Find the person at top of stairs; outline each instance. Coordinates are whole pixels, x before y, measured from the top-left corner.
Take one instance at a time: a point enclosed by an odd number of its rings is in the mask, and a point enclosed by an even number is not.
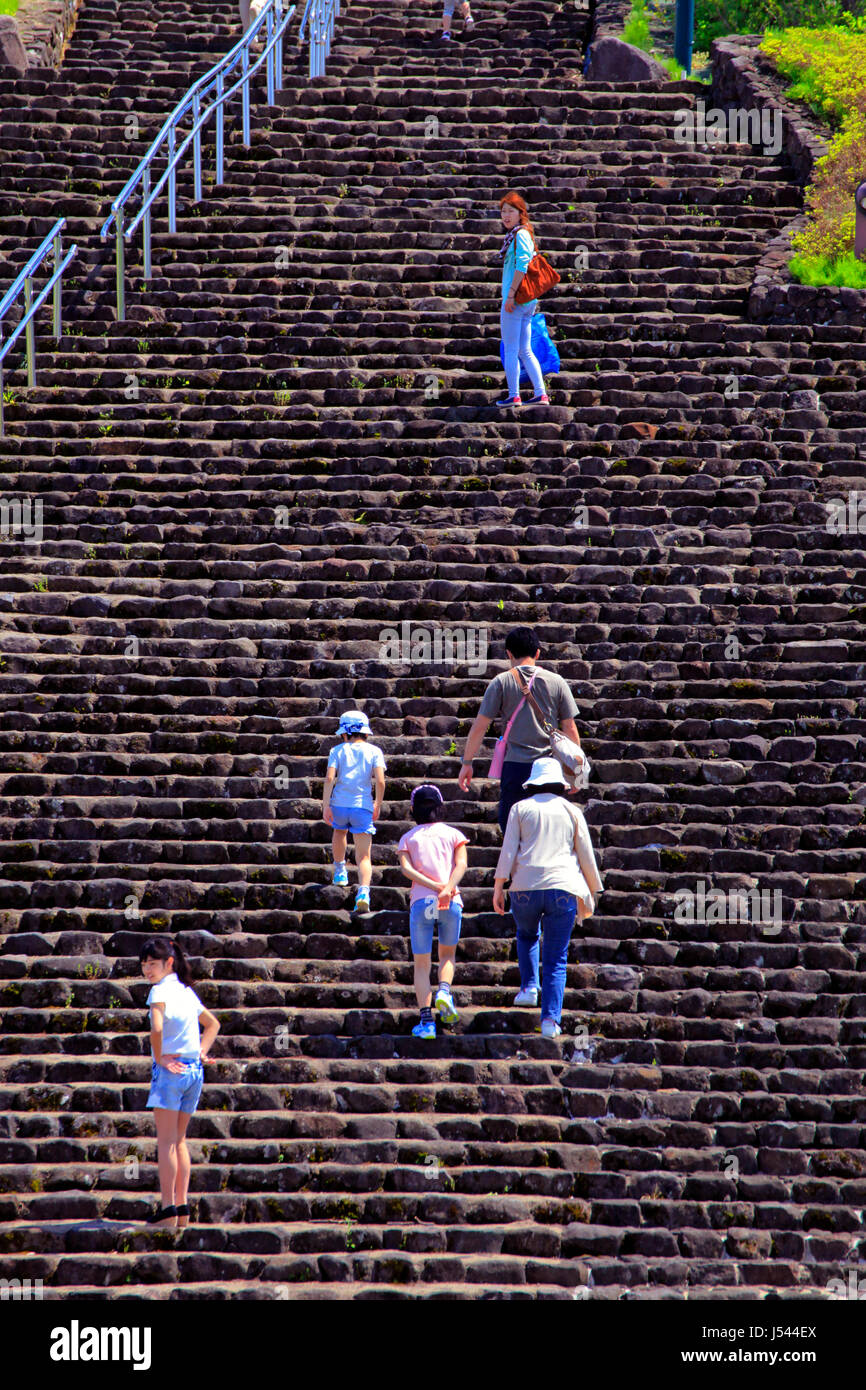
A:
[[[519,391],[520,363],[526,370],[535,392],[529,404],[549,404],[540,365],[531,348],[531,321],[538,305],[538,299],[534,298],[518,305],[514,299],[535,252],[535,240],[526,202],[520,194],[511,190],[500,201],[500,215],[506,234],[499,254],[502,259],[502,303],[500,319],[507,387],[505,397],[495,402],[498,407],[520,407],[522,403]]]
[[[580,740],[575,723],[577,706],[569,686],[563,678],[536,665],[540,652],[540,643],[534,629],[520,626],[509,632],[504,642],[510,669],[497,675],[490,681],[482,699],[478,714],[469,731],[458,781],[460,788],[467,792],[473,777],[473,762],[492,720],[499,717],[509,727],[501,773],[498,815],[500,827],[504,833],[511,806],[523,796],[523,784],[535,759],[550,754],[550,740],[531,705],[525,701],[525,689],[531,683],[532,693],[546,719],[580,747]]]
[[[416,827],[402,836],[397,847],[402,871],[411,881],[409,926],[414,965],[414,983],[421,1021],[413,1028],[413,1036],[428,1039],[437,1037],[433,1009],[444,1023],[456,1023],[459,1017],[452,995],[455,959],[462,921],[462,899],[457,887],[467,868],[467,837],[459,830],[438,820],[443,801],[441,791],[431,784],[421,784],[412,791],[411,810]],[[439,987],[431,1009],[431,960],[434,925],[437,929]]]
[[[189,1225],[190,1208],[187,1204],[191,1162],[186,1142],[186,1128],[199,1103],[203,1087],[203,1063],[219,1031],[219,1021],[203,1004],[194,990],[192,973],[181,947],[167,938],[153,937],[144,942],[138,955],[143,976],[151,985],[147,1000],[151,1021],[152,1078],[147,1107],[153,1109],[157,1132],[158,1163],[162,1206],[149,1219],[149,1223],[166,1229]]]
[[[543,929],[541,1031],[546,1038],[560,1035],[569,943],[577,913],[583,920],[596,910],[593,895],[601,892],[602,884],[584,814],[563,799],[568,789],[560,764],[552,756],[536,759],[524,785],[529,797],[511,807],[496,871],[493,904],[496,913],[505,914],[504,883],[511,878],[510,905],[516,928],[521,987],[514,1003],[535,1007],[539,988],[539,939]]]
[[[268,0],[239,0],[239,8],[243,32],[246,33],[249,28],[258,18]],[[267,35],[267,30],[264,26],[254,42],[257,46],[263,42]]]
[[[358,871],[358,887],[354,910],[360,913],[370,912],[370,887],[372,875],[371,850],[376,821],[379,817],[385,788],[385,760],[381,748],[368,741],[372,732],[366,715],[361,710],[349,710],[341,716],[338,727],[341,743],[330,749],[323,793],[323,820],[333,828],[332,845],[334,860],[333,882],[338,885],[348,885],[348,877],[345,860],[348,834],[352,830]]]
[[[453,17],[458,0],[444,0],[441,40],[448,41],[452,38],[451,29]],[[474,20],[471,13],[469,0],[463,0],[459,7],[465,30],[470,32],[474,25]]]

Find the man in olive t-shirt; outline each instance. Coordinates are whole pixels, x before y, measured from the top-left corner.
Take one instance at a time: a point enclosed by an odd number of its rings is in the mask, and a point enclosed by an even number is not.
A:
[[[574,721],[578,709],[568,684],[561,676],[535,666],[540,650],[537,635],[530,628],[517,628],[508,634],[505,645],[510,669],[494,677],[484,694],[478,714],[469,732],[459,777],[459,787],[467,791],[473,779],[473,760],[492,721],[499,718],[502,732],[522,699],[521,691],[531,679],[531,691],[545,717],[578,745],[580,741]],[[531,705],[526,701],[514,720],[506,746],[500,786],[498,817],[503,834],[511,807],[525,795],[522,784],[529,777],[533,760],[550,754],[549,739]]]

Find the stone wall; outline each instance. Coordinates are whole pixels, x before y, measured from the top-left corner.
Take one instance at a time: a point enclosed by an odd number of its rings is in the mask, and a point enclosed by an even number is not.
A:
[[[621,39],[625,22],[631,10],[631,0],[597,0],[592,12],[592,18],[591,43],[602,37],[609,37]]]
[[[831,132],[804,104],[788,99],[784,85],[770,64],[760,56],[758,35],[716,40],[711,47],[713,103],[723,107],[773,107],[781,113],[783,135],[782,148],[791,165],[796,183],[804,187],[810,182],[815,161],[827,152]],[[830,324],[863,323],[866,312],[866,291],[831,286],[817,287],[801,285],[793,279],[786,268],[792,254],[791,239],[805,224],[805,216],[797,218],[771,241],[758,264],[748,300],[747,316],[754,321]]]
[[[74,29],[82,0],[24,0],[13,19],[24,50],[27,68],[54,68],[61,62],[65,47]]]
[[[715,40],[711,47],[713,101],[719,106],[756,107],[772,107],[780,110],[783,127],[783,148],[792,165],[797,183],[804,187],[810,180],[815,160],[827,152],[829,133],[826,126],[802,103],[791,101],[785,94],[785,85],[758,51],[760,40],[758,35]]]

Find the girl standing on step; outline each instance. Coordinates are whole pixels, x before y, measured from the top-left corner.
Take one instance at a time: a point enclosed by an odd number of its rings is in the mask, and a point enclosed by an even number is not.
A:
[[[496,871],[493,904],[496,913],[505,914],[504,884],[510,878],[510,906],[516,929],[521,988],[513,1003],[531,1008],[537,1007],[539,984],[539,940],[542,936],[541,1033],[548,1038],[560,1036],[569,942],[576,918],[591,917],[602,884],[583,812],[563,799],[568,790],[559,761],[549,756],[534,760],[529,778],[523,784],[528,796],[511,807]]]
[[[474,26],[474,20],[471,14],[469,0],[463,0],[463,4],[458,0],[444,0],[441,40],[448,42],[451,38],[451,29],[455,8],[459,8],[466,32],[471,31]]]
[[[531,321],[539,302],[536,298],[518,306],[515,296],[535,251],[535,238],[525,199],[514,191],[509,191],[500,201],[500,215],[506,233],[500,253],[502,260],[502,303],[500,319],[507,387],[506,396],[495,403],[500,407],[520,407],[522,403],[519,390],[520,364],[524,366],[532,384],[534,394],[529,404],[549,405],[541,367],[531,348]]]
[[[371,849],[375,826],[380,814],[385,788],[385,760],[381,749],[368,740],[372,731],[366,715],[361,710],[349,710],[341,716],[337,730],[342,742],[330,750],[323,795],[323,819],[333,829],[332,844],[334,859],[333,883],[340,886],[348,885],[346,858],[348,832],[352,830],[358,871],[358,886],[354,911],[365,914],[370,911],[370,888],[372,876]]]
[[[139,956],[142,973],[151,986],[147,1001],[150,1011],[150,1041],[152,1053],[152,1075],[147,1107],[153,1109],[157,1131],[158,1161],[162,1207],[149,1218],[149,1222],[163,1228],[186,1227],[189,1223],[188,1193],[191,1163],[186,1141],[187,1126],[199,1102],[203,1086],[203,1063],[219,1031],[219,1020],[204,1007],[192,987],[193,979],[182,948],[166,938],[150,938],[142,945]]]
[[[452,995],[456,950],[462,923],[462,899],[457,887],[466,870],[468,839],[461,831],[438,820],[444,798],[438,788],[429,783],[414,788],[411,799],[411,812],[417,827],[402,836],[397,847],[402,871],[412,882],[410,897],[410,934],[414,965],[414,983],[421,1021],[413,1028],[413,1036],[425,1039],[436,1039],[434,1008],[444,1023],[456,1023],[459,1017]],[[438,935],[438,990],[433,1003],[430,975],[434,925]]]

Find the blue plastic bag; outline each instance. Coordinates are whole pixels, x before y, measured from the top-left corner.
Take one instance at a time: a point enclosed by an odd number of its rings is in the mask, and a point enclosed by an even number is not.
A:
[[[531,318],[531,348],[545,376],[559,372],[561,368],[560,358],[555,344],[549,334],[544,313],[538,312]],[[531,382],[521,363],[520,387],[529,386]],[[500,341],[500,358],[504,369],[504,344]]]

